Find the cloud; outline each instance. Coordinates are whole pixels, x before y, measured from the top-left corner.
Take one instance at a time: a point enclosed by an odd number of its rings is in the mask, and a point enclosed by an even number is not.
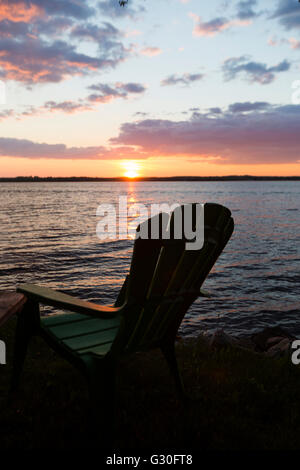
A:
[[[106,103],[111,101],[117,98],[128,99],[129,96],[133,94],[141,94],[145,92],[146,88],[144,85],[136,83],[124,83],[118,82],[113,86],[102,83],[94,85],[89,86],[89,89],[98,92],[93,94],[89,95],[88,100],[92,102],[102,103]]]
[[[0,111],[0,121],[14,116],[14,111],[10,109],[11,110],[8,110]]]
[[[225,111],[218,108],[212,108],[209,113],[202,113],[196,110],[188,120],[182,121],[175,121],[156,119],[144,119],[137,121],[123,124],[117,137],[110,139],[110,145],[106,146],[80,147],[68,147],[63,144],[55,144],[39,143],[24,139],[0,138],[0,155],[23,158],[72,159],[134,159],[142,159],[154,157],[164,158],[176,156],[212,162],[218,164],[254,164],[295,163],[300,161],[300,107],[296,105],[272,105],[266,102],[242,103],[232,103]]]
[[[6,37],[18,39],[23,40],[27,38],[36,39],[40,34],[44,36],[50,36],[61,35],[62,32],[68,29],[73,25],[73,21],[69,18],[57,17],[49,18],[40,18],[33,22],[17,21],[13,21],[7,18],[0,21],[0,37]]]
[[[280,24],[287,30],[294,28],[300,28],[300,7],[298,2],[293,0],[279,0],[275,11],[270,18],[274,19],[274,18],[278,19]]]
[[[136,83],[129,83],[125,84],[123,83],[118,86],[120,86],[128,93],[143,93],[146,89],[143,85]]]
[[[150,156],[157,157],[179,156],[197,158],[221,164],[233,164],[294,163],[300,160],[300,107],[296,105],[277,106],[259,102],[257,103],[234,103],[225,111],[211,116],[204,113],[194,112],[189,120],[183,121],[176,121],[153,119],[145,119],[138,122],[124,123],[121,127],[120,133],[118,137],[111,139],[111,144],[139,146],[139,150]],[[243,107],[245,113],[235,112]]]
[[[230,28],[234,26],[246,26],[250,23],[248,19],[243,20],[237,19],[230,20],[224,17],[217,17],[207,22],[203,22],[199,16],[192,13],[188,15],[193,18],[195,25],[194,23],[193,35],[198,36],[203,36],[212,37],[221,32]]]
[[[26,139],[4,138],[0,138],[0,156],[6,156],[39,159],[39,158],[62,159],[75,159],[79,158],[96,159],[100,157],[104,158],[107,151],[104,147],[67,147],[63,144],[56,144],[36,143]]]
[[[54,101],[48,101],[43,105],[38,107],[32,106],[28,106],[24,111],[20,112],[13,110],[6,110],[0,113],[0,120],[8,119],[12,117],[18,120],[28,117],[37,116],[41,116],[47,113],[47,117],[49,112],[63,112],[68,114],[72,114],[76,112],[88,111],[94,109],[89,104],[81,102],[69,101],[58,102]]]
[[[196,73],[198,74],[192,74],[186,73],[181,76],[175,75],[174,74],[161,81],[161,85],[164,86],[174,85],[179,84],[187,85],[187,86],[196,81],[203,79],[204,75],[205,74]]]
[[[51,37],[59,36],[68,30],[72,27],[74,23],[72,19],[65,17],[45,17],[47,18],[42,18],[37,21],[31,25],[31,36],[36,37],[40,35]]]
[[[44,115],[50,112],[61,112],[69,114],[72,114],[80,112],[93,111],[98,103],[105,104],[119,98],[127,99],[132,95],[138,95],[143,93],[146,91],[146,87],[141,84],[132,82],[126,83],[117,82],[113,85],[103,84],[105,83],[95,84],[88,87],[90,89],[97,92],[89,95],[84,99],[80,99],[77,101],[66,100],[61,102],[50,100],[43,105],[37,107],[33,106],[29,106],[25,111],[19,112],[12,110],[5,110],[0,113],[0,120],[11,118],[21,119],[38,115]]]
[[[28,22],[34,18],[41,15],[43,11],[40,7],[32,2],[31,4],[26,0],[15,1],[13,0],[2,0],[0,6],[0,20],[5,19],[15,22],[23,21]]]
[[[44,106],[40,109],[42,110],[55,111],[62,111],[69,114],[72,114],[79,111],[87,111],[92,109],[92,107],[87,105],[86,103],[82,103],[78,102],[70,101],[57,102],[53,101],[47,101]]]
[[[292,37],[293,38],[289,38],[288,41],[290,45],[291,48],[294,49],[299,49],[300,47],[300,40],[298,40]]]
[[[76,47],[61,40],[57,40],[51,43],[40,40],[30,39],[21,42],[10,38],[0,39],[0,66],[2,69],[0,73],[1,77],[31,84],[39,82],[59,82],[71,75],[83,75],[89,72],[109,67],[113,67],[124,58],[123,54],[113,58],[109,56],[100,58],[87,55],[76,51]]]
[[[223,17],[221,17],[215,18],[207,22],[203,22],[199,16],[192,14],[191,15],[195,22],[194,28],[193,30],[193,34],[197,36],[213,36],[218,33],[230,27],[230,21]]]
[[[270,37],[267,42],[268,44],[268,45],[272,46],[276,46],[279,42],[277,38],[275,37]]]
[[[40,37],[24,37],[22,41],[17,38],[8,37],[0,38],[0,77],[15,80],[29,84],[44,82],[59,82],[72,75],[85,75],[93,71],[109,68],[113,68],[128,56],[129,51],[125,49],[121,42],[115,40],[118,33],[114,27],[106,23],[103,28],[96,27],[99,35],[103,40],[98,42],[100,50],[98,56],[91,56],[77,51],[76,46],[68,42],[61,40],[55,40],[51,42]],[[80,35],[79,31],[75,30],[72,35]]]
[[[259,13],[256,13],[253,9],[257,4],[257,0],[246,0],[244,1],[239,1],[236,6],[237,10],[237,17],[241,20],[249,20],[259,16]]]
[[[80,41],[81,42],[84,40],[93,42],[98,45],[99,53],[99,57],[104,59],[111,58],[113,67],[119,62],[124,60],[129,54],[130,50],[125,48],[120,39],[126,35],[110,23],[105,22],[100,26],[89,23],[78,25],[74,27],[71,33],[71,37]],[[113,65],[114,60],[115,64]]]
[[[276,77],[276,73],[287,71],[290,67],[290,63],[286,60],[284,60],[278,64],[274,66],[269,67],[265,64],[260,62],[250,61],[248,56],[242,56],[235,58],[230,58],[225,61],[222,68],[224,73],[225,80],[228,81],[234,79],[238,75],[242,74],[246,76],[247,80],[251,83],[269,84],[274,81]]]
[[[74,75],[85,75],[97,71],[115,67],[129,56],[130,50],[125,48],[122,42],[124,34],[114,26],[107,22],[95,24],[87,20],[96,13],[89,1],[83,2],[76,0],[11,0],[0,2],[0,78],[11,79],[31,85],[38,83],[59,82]],[[78,50],[83,41],[93,41],[98,47],[98,52],[94,55],[82,52]]]
[[[96,42],[101,41],[110,41],[113,39],[120,38],[123,34],[114,26],[111,23],[105,22],[100,26],[90,23],[80,24],[74,27],[71,34],[72,36],[80,39],[80,40],[84,39],[89,40]]]
[[[268,44],[271,46],[276,46],[280,45],[287,44],[291,47],[290,48],[295,50],[300,48],[300,41],[293,37],[287,39],[285,38],[277,39],[276,37],[272,37],[268,39]]]
[[[0,157],[9,157],[35,159],[78,160],[108,160],[133,159],[140,159],[144,157],[142,152],[130,146],[107,147],[101,146],[77,147],[68,147],[64,144],[51,144],[34,142],[26,139],[6,138],[0,137]]]
[[[28,106],[25,110],[20,112],[13,110],[5,110],[2,112],[0,112],[0,120],[8,119],[12,117],[18,120],[25,118],[40,115],[38,116],[51,112],[63,112],[68,114],[72,114],[76,112],[90,111],[94,108],[88,103],[82,102],[69,101],[57,102],[52,100],[47,102],[43,105],[38,107],[32,106]]]
[[[35,3],[44,9],[47,14],[52,15],[56,15],[69,16],[78,19],[83,20],[94,16],[96,12],[94,8],[90,7],[88,1],[68,0],[30,0],[31,3]]]
[[[21,21],[18,22],[7,19],[3,19],[0,23],[0,38],[15,37],[17,38],[22,37],[28,35],[29,31],[28,23]]]
[[[218,114],[222,114],[222,111],[220,107],[212,107],[208,109],[209,113],[209,114],[214,115]],[[195,108],[192,108],[189,110],[193,111],[197,111],[198,113],[199,109]]]
[[[13,21],[28,21],[37,16],[49,15],[66,16],[81,20],[87,19],[95,14],[95,9],[89,6],[87,1],[83,2],[76,0],[1,0],[0,11],[0,18],[7,18]]]
[[[268,102],[238,102],[231,104],[228,108],[229,111],[235,113],[242,113],[252,111],[257,111],[269,109],[270,105]]]
[[[137,111],[139,112],[135,112],[134,115],[136,116],[140,116],[144,117],[148,115],[150,113],[145,112]]]
[[[162,50],[160,48],[156,47],[145,47],[139,52],[143,55],[150,57],[156,56],[162,53]]]

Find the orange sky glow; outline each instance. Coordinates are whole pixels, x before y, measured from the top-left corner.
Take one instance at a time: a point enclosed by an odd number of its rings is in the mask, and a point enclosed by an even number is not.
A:
[[[44,160],[42,159],[34,161],[34,168],[30,159],[9,158],[2,158],[1,163],[1,176],[5,177],[26,176],[38,176],[42,177],[51,176],[59,176],[63,177],[74,176],[102,177],[125,176],[133,178],[138,176],[153,177],[166,176],[166,177],[177,176],[220,176],[229,175],[280,176],[300,176],[299,164],[226,165],[225,167],[220,165],[205,163],[193,163],[179,159],[177,160],[169,157],[162,159],[149,159],[144,161],[134,162],[113,161],[109,162],[75,160],[71,162],[68,160]]]

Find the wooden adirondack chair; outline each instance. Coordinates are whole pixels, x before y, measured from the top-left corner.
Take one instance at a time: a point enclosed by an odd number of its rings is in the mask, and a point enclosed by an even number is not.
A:
[[[175,240],[173,229],[169,240],[163,238],[161,230],[158,239],[147,239],[137,238],[135,242],[130,270],[113,307],[100,306],[51,289],[30,284],[21,285],[17,290],[27,295],[28,301],[19,318],[17,326],[12,389],[17,387],[24,360],[29,339],[33,335],[39,334],[59,353],[77,367],[87,378],[90,395],[91,414],[94,424],[91,428],[95,434],[99,432],[101,419],[105,429],[104,442],[108,442],[113,434],[116,370],[119,359],[127,354],[158,347],[162,350],[174,377],[177,389],[182,398],[185,394],[175,355],[175,341],[178,328],[188,308],[199,295],[207,295],[199,289],[233,233],[234,224],[229,209],[217,204],[206,203],[204,207],[205,239],[203,247],[197,251],[186,250],[184,237]],[[74,313],[40,317],[39,310],[39,303],[57,307]],[[153,218],[145,222],[140,228],[153,223]],[[174,227],[174,212],[170,220],[170,228]],[[160,225],[166,215],[159,214]]]

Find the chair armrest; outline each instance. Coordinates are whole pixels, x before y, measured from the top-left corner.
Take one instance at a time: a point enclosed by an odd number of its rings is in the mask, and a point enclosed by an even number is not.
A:
[[[116,316],[122,312],[124,306],[116,307],[102,306],[86,301],[77,298],[52,289],[32,284],[22,284],[16,290],[25,294],[28,299],[47,305],[50,305],[59,308],[74,312],[101,318],[111,318],[112,316]]]

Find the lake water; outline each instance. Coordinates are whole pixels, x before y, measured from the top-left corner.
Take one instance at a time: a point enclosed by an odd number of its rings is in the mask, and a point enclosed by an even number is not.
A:
[[[203,287],[214,295],[211,299],[198,298],[186,315],[181,327],[181,335],[196,335],[200,332],[212,333],[216,328],[224,328],[226,332],[238,335],[250,334],[267,326],[281,325],[300,337],[300,182],[285,182],[244,181],[240,182],[147,182],[43,183],[0,183],[0,289],[14,289],[17,284],[31,282],[63,290],[87,300],[105,304],[113,302],[128,271],[133,247],[133,240],[115,240],[101,241],[96,235],[96,226],[100,218],[96,216],[96,209],[101,202],[117,204],[119,195],[127,195],[129,205],[135,202],[147,204],[158,203],[218,202],[231,209],[235,224],[234,233]],[[50,309],[44,309],[46,315]]]

